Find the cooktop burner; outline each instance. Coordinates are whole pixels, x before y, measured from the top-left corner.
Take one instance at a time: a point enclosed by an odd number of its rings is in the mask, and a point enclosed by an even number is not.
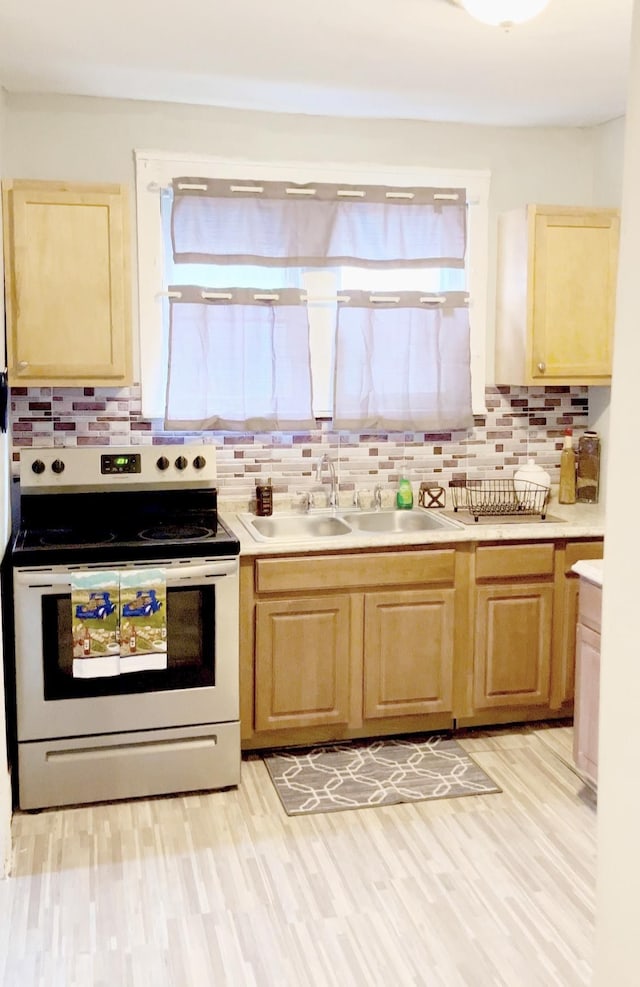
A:
[[[200,540],[204,538],[210,538],[215,532],[210,528],[194,525],[180,525],[164,525],[159,527],[149,528],[141,531],[139,537],[146,540],[163,541],[185,541]]]
[[[83,531],[71,528],[63,528],[61,529],[50,529],[40,534],[40,544],[47,546],[54,546],[76,544],[81,545],[86,545],[103,544],[111,542],[116,538],[114,532],[101,532],[97,530],[91,531]]]

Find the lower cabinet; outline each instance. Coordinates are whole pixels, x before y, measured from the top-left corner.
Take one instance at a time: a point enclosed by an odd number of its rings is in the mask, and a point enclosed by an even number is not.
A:
[[[567,717],[573,713],[574,672],[578,582],[570,568],[576,559],[602,556],[602,540],[549,541],[439,545],[394,551],[241,558],[241,699],[242,739],[244,748],[294,745],[343,739]]]
[[[576,630],[576,684],[573,750],[576,766],[588,782],[595,787],[597,782],[600,673],[600,654],[602,589],[585,579],[580,577],[578,619]]]
[[[256,641],[255,726],[257,730],[265,730],[347,723],[349,719],[350,661],[349,649],[350,631],[350,602],[348,596],[329,595],[318,598],[303,598],[292,600],[258,602],[256,606]]]
[[[244,658],[241,656],[243,704],[243,743],[245,747],[293,744],[387,733],[452,728],[453,673],[456,627],[456,549],[437,546],[430,550],[256,559],[252,586],[245,570],[242,612]],[[253,708],[246,701],[246,691],[253,681]],[[248,629],[253,616],[253,639]]]
[[[601,559],[603,555],[603,540],[586,540],[567,543],[557,551],[556,575],[556,596],[554,608],[557,619],[554,625],[554,649],[557,654],[554,676],[552,682],[552,704],[554,708],[565,708],[570,716],[574,705],[576,660],[576,625],[578,621],[579,605],[578,606],[580,578],[571,568],[579,560]]]
[[[454,646],[454,589],[422,589],[402,592],[366,593],[364,603],[364,719],[371,719],[448,711],[452,710],[452,662]]]
[[[479,586],[476,591],[475,648],[473,703],[476,709],[545,705],[549,703],[550,683],[553,586],[535,582],[524,582],[516,586]]]
[[[469,654],[460,656],[460,668],[465,670],[469,685],[456,708],[458,723],[468,725],[542,718],[549,710],[552,652],[555,547],[553,542],[538,542],[530,544],[477,545],[474,555],[472,589],[472,646]]]

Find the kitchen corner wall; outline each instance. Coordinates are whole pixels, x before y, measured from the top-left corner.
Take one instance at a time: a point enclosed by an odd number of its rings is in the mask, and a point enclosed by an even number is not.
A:
[[[589,400],[587,387],[487,388],[486,396],[487,415],[475,417],[473,429],[463,432],[431,433],[401,432],[334,432],[330,422],[318,422],[317,429],[303,433],[164,432],[162,422],[141,417],[140,388],[136,386],[120,389],[92,388],[13,388],[11,404],[14,471],[18,466],[21,447],[105,446],[161,443],[200,443],[216,445],[219,496],[249,504],[257,478],[271,476],[276,494],[292,498],[315,485],[314,466],[319,455],[327,450],[336,462],[342,491],[371,488],[380,482],[384,487],[394,487],[400,474],[406,474],[414,482],[432,479],[445,486],[454,474],[462,472],[482,477],[511,476],[514,469],[531,458],[550,472],[553,483],[559,480],[559,461],[565,427],[573,426],[576,439],[588,425]]]

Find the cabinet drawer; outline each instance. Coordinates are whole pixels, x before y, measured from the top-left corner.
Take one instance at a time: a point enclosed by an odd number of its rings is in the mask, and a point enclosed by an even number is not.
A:
[[[282,559],[259,559],[256,563],[256,591],[262,593],[319,590],[353,589],[358,587],[440,583],[453,584],[455,573],[455,548],[413,553],[398,552],[370,555],[316,556]]]
[[[507,578],[537,576],[552,576],[554,571],[554,543],[541,543],[534,545],[518,545],[478,546],[476,553],[476,579]]]
[[[585,579],[581,579],[579,590],[579,603],[578,618],[580,623],[598,633],[601,633],[601,619],[602,591],[600,587]]]

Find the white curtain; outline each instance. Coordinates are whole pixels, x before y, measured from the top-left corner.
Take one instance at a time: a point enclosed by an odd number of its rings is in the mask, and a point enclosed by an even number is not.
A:
[[[230,294],[232,299],[205,299],[201,288],[174,285],[171,290],[169,370],[166,409],[166,428],[182,429],[252,430],[305,429],[316,424],[312,412],[307,312],[298,290],[282,290],[273,293],[278,299],[266,301],[259,299],[265,291],[228,289],[216,290],[215,294]]]
[[[260,300],[264,290],[239,288],[248,264],[272,270],[276,281],[292,268],[340,271],[345,266],[402,274],[408,269],[464,269],[466,257],[466,195],[464,189],[394,189],[383,186],[295,185],[273,182],[224,181],[206,178],[179,178],[172,181],[171,243],[175,265],[226,265],[232,287],[213,291],[190,285],[171,287],[170,352],[165,424],[167,428],[238,430],[306,429],[313,425],[309,330],[305,293],[275,285],[271,301]],[[334,423],[337,428],[358,428],[447,430],[466,428],[472,421],[468,314],[465,296],[451,292],[439,301],[426,301],[415,292],[400,292],[394,302],[371,302],[367,293],[340,289],[338,309],[335,354]]]
[[[450,293],[435,299],[411,292],[404,292],[385,300],[365,292],[345,291],[348,301],[340,302],[337,318],[334,401],[334,424],[336,428],[354,429],[371,428],[390,430],[413,429],[431,431],[442,431],[468,428],[472,423],[470,359],[470,339],[467,297],[461,293]]]

